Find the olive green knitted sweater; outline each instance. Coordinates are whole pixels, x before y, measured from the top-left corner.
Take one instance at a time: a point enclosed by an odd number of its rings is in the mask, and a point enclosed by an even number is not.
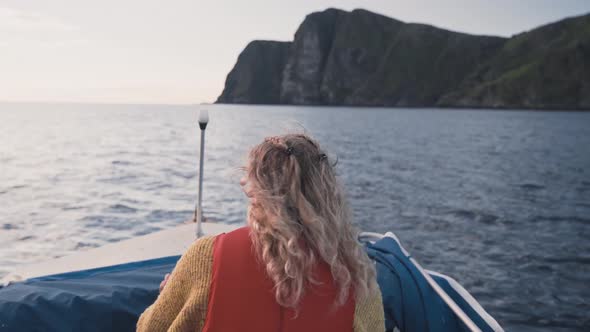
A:
[[[137,324],[137,331],[202,331],[205,322],[211,279],[213,260],[213,247],[215,237],[205,237],[196,241],[179,260],[166,285],[154,303],[143,312]],[[377,292],[363,301],[356,303],[353,327],[355,332],[381,332],[385,330],[383,307],[380,292]]]

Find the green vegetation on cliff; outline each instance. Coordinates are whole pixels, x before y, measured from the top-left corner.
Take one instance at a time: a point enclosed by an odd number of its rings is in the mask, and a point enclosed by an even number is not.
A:
[[[567,19],[507,38],[463,34],[421,24],[409,24],[364,10],[345,11],[334,9],[308,15],[297,31],[293,42],[253,41],[240,55],[236,64],[228,76],[224,90],[217,102],[224,103],[342,105],[430,107],[429,106],[576,109],[590,109],[590,15]]]

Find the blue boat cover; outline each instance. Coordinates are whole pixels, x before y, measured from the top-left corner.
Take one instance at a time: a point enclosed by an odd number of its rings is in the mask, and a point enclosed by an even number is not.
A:
[[[396,326],[402,331],[422,331],[439,332],[470,331],[431,287],[415,265],[410,261],[410,257],[405,255],[398,242],[388,236],[372,244],[367,244],[368,255],[377,262],[377,279],[382,292],[387,331],[392,331]],[[435,275],[430,275],[483,332],[494,332],[492,328],[476,311],[449,283],[446,279]]]
[[[36,278],[10,285],[0,289],[0,331],[135,331],[136,323],[141,313],[156,299],[163,276],[173,269],[180,256],[167,257],[112,266]]]
[[[13,284],[0,289],[0,331],[134,331],[138,317],[157,297],[159,285],[164,275],[172,270],[180,256],[172,256],[162,258],[36,278]],[[430,287],[415,267],[403,253],[396,241],[390,238],[386,238],[367,246],[368,255],[377,262],[378,281],[383,294],[387,330],[392,331],[395,325],[402,331],[468,331],[446,305]],[[474,321],[484,332],[493,331],[481,318],[443,278],[434,277],[441,286]]]

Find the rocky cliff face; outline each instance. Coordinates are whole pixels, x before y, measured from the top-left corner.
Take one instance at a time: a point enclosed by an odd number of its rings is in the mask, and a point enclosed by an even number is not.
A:
[[[590,15],[564,20],[509,38],[467,35],[420,24],[408,24],[364,10],[345,11],[329,9],[308,15],[297,31],[293,43],[258,41],[250,43],[239,57],[235,66],[228,76],[224,90],[217,102],[228,103],[294,104],[425,107],[432,106],[556,108],[590,108]]]
[[[276,104],[280,103],[281,86],[283,77],[282,75],[288,56],[291,43],[287,42],[265,41],[252,41],[246,47],[239,56],[235,67],[231,70],[226,79],[224,91],[218,98],[217,103],[261,104]]]
[[[307,16],[304,22],[296,32],[294,41],[291,47],[289,58],[284,69],[281,90],[280,99],[282,103],[293,104],[317,104],[321,102],[322,98],[320,92],[321,85],[326,63],[329,57],[334,36],[334,31],[338,18],[342,12],[334,9],[330,9],[320,13],[314,13]]]

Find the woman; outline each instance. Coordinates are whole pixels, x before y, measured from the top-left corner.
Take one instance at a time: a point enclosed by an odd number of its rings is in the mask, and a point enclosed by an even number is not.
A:
[[[229,233],[197,240],[178,262],[169,280],[165,279],[159,297],[140,317],[137,327],[138,331],[352,331],[384,331],[384,314],[373,265],[356,239],[356,232],[351,223],[351,213],[346,203],[344,192],[336,177],[334,168],[318,144],[306,135],[291,134],[267,138],[250,152],[246,174],[240,183],[249,198],[247,226]]]

